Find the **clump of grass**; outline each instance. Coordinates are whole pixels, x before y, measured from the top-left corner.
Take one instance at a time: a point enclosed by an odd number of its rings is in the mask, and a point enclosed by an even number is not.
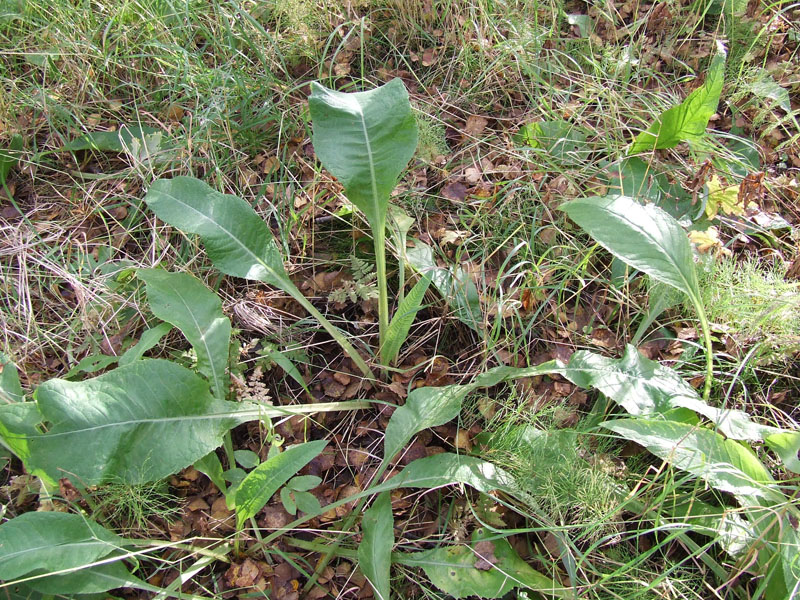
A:
[[[589,460],[587,451],[583,448],[579,431],[569,429],[542,429],[516,410],[495,417],[489,444],[488,457],[511,472],[520,488],[530,499],[532,511],[550,519],[555,525],[573,528],[574,538],[590,542],[615,533],[620,500],[620,486],[609,473],[602,460]],[[554,410],[554,417],[560,411]],[[517,419],[523,417],[522,423]]]
[[[428,163],[433,162],[436,158],[449,152],[449,148],[446,142],[444,126],[423,113],[417,113],[416,118],[418,129],[418,137],[417,157],[421,160]]]
[[[102,515],[105,521],[132,535],[137,534],[147,536],[153,519],[160,519],[168,521],[180,513],[180,499],[169,491],[166,481],[158,481],[150,483],[138,485],[112,482],[99,489],[93,498],[96,503],[95,511]]]
[[[781,354],[789,351],[800,343],[800,290],[797,283],[784,279],[785,270],[781,265],[751,258],[741,261],[729,257],[714,262],[700,277],[702,297],[710,321],[741,345],[759,345],[762,350],[757,352],[762,360],[774,360]]]

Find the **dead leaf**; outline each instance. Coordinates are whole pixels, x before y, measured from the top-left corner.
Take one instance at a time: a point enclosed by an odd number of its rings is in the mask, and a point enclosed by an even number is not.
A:
[[[491,570],[498,560],[494,553],[495,547],[493,542],[486,540],[475,543],[473,550],[479,558],[474,565],[476,569],[488,571]]]
[[[488,119],[485,118],[479,115],[470,115],[467,119],[465,124],[464,131],[465,137],[469,136],[476,137],[480,136],[488,124]]]
[[[423,50],[422,61],[422,65],[426,67],[432,66],[434,64],[439,60],[433,48]]]
[[[457,182],[446,184],[441,190],[440,195],[445,198],[457,202],[463,202],[466,198],[468,194],[468,188],[463,183]]]

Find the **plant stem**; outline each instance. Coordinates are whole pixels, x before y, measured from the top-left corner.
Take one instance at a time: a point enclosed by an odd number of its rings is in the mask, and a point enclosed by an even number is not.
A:
[[[313,304],[298,291],[295,293],[291,290],[285,290],[310,313],[335,340],[361,371],[364,376],[372,380],[376,379],[370,368],[358,352],[350,343],[341,331],[330,323]],[[384,275],[385,273],[385,262],[384,264]]]
[[[389,325],[388,292],[385,245],[385,230],[386,226],[385,220],[373,227],[373,235],[376,265],[377,284],[379,296],[378,301],[379,325],[379,351],[381,364],[386,366],[387,362],[384,355],[384,344]]]
[[[693,298],[692,299],[699,317],[704,338],[706,355],[706,374],[703,395],[703,401],[708,402],[710,395],[711,387],[713,380],[713,349],[709,323],[702,303],[699,298]]]

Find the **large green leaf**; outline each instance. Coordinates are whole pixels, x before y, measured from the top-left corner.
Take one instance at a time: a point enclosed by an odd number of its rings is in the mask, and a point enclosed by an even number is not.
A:
[[[0,404],[21,402],[24,401],[23,391],[21,386],[17,369],[13,362],[4,354],[0,351]]]
[[[677,372],[658,363],[644,358],[635,347],[628,345],[623,356],[619,359],[611,359],[589,351],[579,351],[573,354],[562,375],[583,389],[595,388],[619,404],[633,416],[650,417],[662,415],[679,406],[680,399],[699,400],[697,392],[681,378]]]
[[[83,567],[96,561],[119,549],[123,544],[122,538],[80,515],[56,512],[27,512],[0,525],[0,580],[9,581],[36,573],[53,572]]]
[[[391,505],[391,497],[389,492],[383,492],[377,496],[371,508],[366,511],[362,520],[362,540],[358,547],[358,555],[359,567],[374,589],[376,600],[390,600],[390,578],[391,556],[394,540],[394,523]]]
[[[413,156],[417,145],[417,128],[405,87],[400,79],[395,79],[384,85],[366,92],[346,93],[331,90],[317,83],[312,83],[312,93],[309,99],[309,107],[313,123],[313,143],[316,155],[322,163],[344,186],[346,195],[365,215],[373,230],[385,227],[386,215],[390,196],[399,176]]]
[[[255,212],[251,206],[239,197],[218,192],[200,180],[190,177],[181,176],[170,179],[159,179],[152,184],[144,200],[160,219],[188,233],[193,233],[200,236],[211,259],[216,267],[226,274],[247,279],[263,281],[282,289],[294,286],[285,271],[282,257],[266,224]]]
[[[564,587],[538,572],[520,558],[509,542],[503,538],[492,539],[484,530],[479,529],[473,537],[472,544],[464,545],[444,546],[430,550],[415,553],[403,558],[402,564],[421,567],[434,585],[454,599],[475,596],[482,598],[497,598],[503,596],[513,589],[519,587],[546,593],[560,597],[566,597]]]
[[[224,433],[238,424],[254,418],[252,412],[241,411],[241,405],[214,399],[210,394],[207,382],[187,369],[165,360],[142,360],[80,383],[54,379],[40,385],[35,395],[42,420],[48,424],[48,433],[27,439],[31,455],[27,463],[29,469],[54,481],[67,476],[79,485],[94,485],[109,481],[141,483],[165,477],[195,462],[220,445]]]
[[[245,521],[254,516],[270,499],[277,490],[315,457],[320,454],[328,442],[321,440],[294,445],[264,462],[249,473],[242,481],[236,490],[234,499],[237,518],[237,527],[241,528]]]
[[[293,283],[284,269],[283,259],[270,231],[266,224],[244,200],[235,196],[222,194],[198,179],[182,176],[171,179],[161,179],[152,184],[144,200],[161,220],[186,232],[200,235],[213,264],[225,274],[268,283],[286,292],[305,308],[332,336],[364,374],[373,379],[371,371],[363,359],[347,340],[305,297]]]
[[[639,134],[631,145],[628,154],[634,154],[653,149],[673,148],[682,141],[697,141],[704,136],[710,118],[716,112],[722,90],[724,79],[726,54],[723,46],[718,43],[717,53],[712,60],[704,84],[692,92],[682,103],[663,112],[647,130]]]
[[[566,212],[570,218],[593,237],[599,244],[621,260],[657,280],[679,289],[695,300],[699,296],[697,275],[695,270],[692,251],[687,235],[678,222],[662,210],[652,205],[643,205],[628,196],[607,196],[576,199],[562,204],[560,208]]]
[[[0,405],[0,436],[4,445],[10,449],[14,454],[24,462],[29,458],[30,454],[28,439],[40,435],[37,426],[41,421],[41,416],[34,402],[19,402],[14,404]]]
[[[751,505],[754,500],[778,503],[784,499],[769,472],[750,449],[738,441],[728,440],[714,431],[684,423],[638,418],[613,420],[603,423],[605,427],[624,437],[645,447],[652,453],[676,467],[698,476],[718,490],[730,493],[746,505]]]
[[[155,316],[178,327],[195,350],[197,357],[197,370],[211,381],[215,397],[224,400],[227,396],[229,386],[226,371],[227,366],[231,331],[230,320],[223,314],[221,299],[199,280],[187,273],[168,272],[160,269],[139,269],[136,275],[146,283],[148,303]]]

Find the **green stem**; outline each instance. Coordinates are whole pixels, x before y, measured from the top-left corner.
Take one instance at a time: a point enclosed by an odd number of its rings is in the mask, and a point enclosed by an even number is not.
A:
[[[711,387],[713,380],[713,350],[712,341],[709,323],[702,303],[699,299],[693,298],[692,299],[700,321],[705,344],[706,358],[706,374],[703,395],[703,400],[707,403],[710,397]]]
[[[360,370],[365,377],[372,380],[376,379],[370,368],[358,352],[349,342],[340,330],[327,320],[301,292],[284,288],[312,316],[319,322],[322,326],[334,339]]]
[[[379,348],[380,360],[382,365],[387,365],[384,348],[385,338],[387,334],[389,325],[388,288],[386,264],[385,241],[385,228],[386,226],[385,221],[377,224],[373,229],[373,235],[376,265],[377,284],[379,296],[378,301],[379,325]]]

